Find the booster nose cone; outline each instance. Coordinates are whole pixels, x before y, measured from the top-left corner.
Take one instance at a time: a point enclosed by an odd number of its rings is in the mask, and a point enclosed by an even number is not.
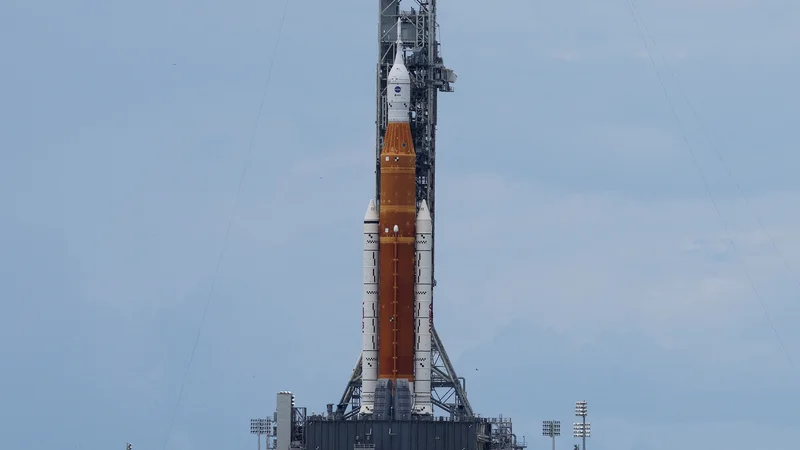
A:
[[[370,202],[364,218],[364,222],[367,223],[377,222],[379,220],[379,216],[376,205],[374,200],[370,200]]]
[[[401,35],[401,21],[398,17],[397,28],[396,52],[394,62],[388,74],[387,81],[388,119],[389,122],[409,122],[410,93],[410,75],[404,63],[403,56],[403,49]]]
[[[417,220],[420,221],[430,221],[431,217],[429,209],[426,200],[422,200],[417,215]]]

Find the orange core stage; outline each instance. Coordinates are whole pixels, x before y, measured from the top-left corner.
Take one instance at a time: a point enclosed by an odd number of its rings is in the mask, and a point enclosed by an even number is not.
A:
[[[380,261],[379,302],[379,378],[407,379],[411,382],[414,378],[414,316],[416,191],[416,159],[409,122],[390,122],[385,135],[383,148],[380,157],[380,185],[379,228],[380,236],[379,253]]]

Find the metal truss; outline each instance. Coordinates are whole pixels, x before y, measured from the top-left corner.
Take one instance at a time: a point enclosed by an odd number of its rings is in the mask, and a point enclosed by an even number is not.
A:
[[[474,412],[468,400],[466,393],[466,383],[464,378],[458,377],[439,336],[437,331],[433,327],[432,332],[432,397],[434,405],[448,412],[455,417],[474,417]]]
[[[490,440],[492,449],[497,450],[521,450],[527,447],[524,437],[520,442],[517,438],[513,431],[512,419],[500,417],[489,419],[489,421],[492,425],[492,432]]]
[[[458,377],[434,326],[432,333],[432,399],[435,406],[452,417],[457,418],[474,417],[474,412],[467,398],[464,378]],[[361,366],[362,358],[359,357],[350,379],[340,400],[338,413],[342,418],[347,419],[355,417],[360,410],[361,376]],[[346,411],[347,405],[351,407],[350,411]]]
[[[360,400],[361,396],[362,377],[362,361],[363,355],[360,355],[355,367],[347,384],[344,392],[339,402],[338,406],[337,415],[345,419],[349,419],[355,416],[359,412],[361,404]],[[348,413],[346,409],[349,403],[351,405],[351,409]]]

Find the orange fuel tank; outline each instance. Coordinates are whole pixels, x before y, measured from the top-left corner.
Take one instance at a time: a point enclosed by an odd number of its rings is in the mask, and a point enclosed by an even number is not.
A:
[[[406,379],[413,382],[414,370],[414,341],[415,319],[414,315],[416,191],[416,159],[409,122],[390,122],[385,136],[380,165],[380,186],[379,229],[380,233],[379,254],[380,258],[379,309],[379,378]]]

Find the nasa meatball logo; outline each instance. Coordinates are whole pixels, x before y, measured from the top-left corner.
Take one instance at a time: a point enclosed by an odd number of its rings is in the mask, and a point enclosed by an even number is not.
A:
[[[395,94],[396,93],[400,93],[401,92],[401,88],[400,86],[396,86],[394,89]]]

